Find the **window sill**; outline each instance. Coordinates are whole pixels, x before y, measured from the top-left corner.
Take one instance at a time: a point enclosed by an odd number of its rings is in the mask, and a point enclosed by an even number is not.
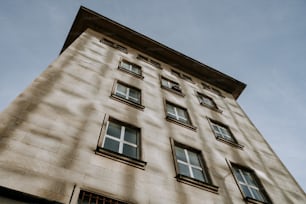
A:
[[[144,170],[147,163],[141,160],[136,159],[127,157],[121,154],[104,149],[103,148],[98,146],[95,152],[98,155],[103,156],[110,159],[121,162],[128,165]]]
[[[125,99],[118,96],[114,94],[111,94],[111,98],[113,98],[113,99],[124,103],[140,110],[143,110],[145,107],[141,105]]]
[[[197,128],[196,127],[189,124],[184,123],[168,116],[166,116],[166,120],[170,122],[172,122],[181,126],[191,129],[191,130],[196,131]]]
[[[162,86],[161,87],[161,88],[174,93],[183,97],[186,95],[182,93],[180,89],[180,91],[178,90],[173,89]]]
[[[141,75],[143,74],[137,74],[133,72],[119,66],[118,69],[119,70],[129,74],[136,77],[140,79],[143,79],[145,77]]]
[[[244,146],[240,144],[230,141],[218,136],[216,136],[216,139],[222,142],[230,145],[237,148],[242,149],[244,148]]]
[[[197,180],[180,174],[179,174],[175,177],[177,180],[178,181],[189,185],[200,188],[204,190],[210,191],[210,192],[218,194],[218,191],[219,187],[214,185]]]
[[[222,113],[222,110],[218,109],[219,108],[209,106],[204,103],[200,103],[200,105],[212,110],[218,112],[218,113]]]
[[[249,197],[245,197],[244,199],[247,203],[254,204],[268,204],[271,202],[267,202],[256,200],[254,199]]]

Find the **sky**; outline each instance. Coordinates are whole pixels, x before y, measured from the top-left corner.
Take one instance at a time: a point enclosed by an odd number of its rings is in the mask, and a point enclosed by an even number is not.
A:
[[[193,58],[235,78],[247,84],[246,88],[239,98],[238,102],[288,169],[305,191],[306,187],[306,135],[306,94],[306,0],[300,0],[193,0],[128,0],[83,0],[12,0],[0,2],[0,112],[37,77],[51,62],[57,58],[66,38],[79,7],[82,5]]]

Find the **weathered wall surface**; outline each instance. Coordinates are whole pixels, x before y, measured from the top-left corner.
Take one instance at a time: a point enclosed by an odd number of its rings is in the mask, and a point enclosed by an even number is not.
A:
[[[233,98],[227,93],[222,94],[226,97],[221,97],[201,88],[200,81],[193,77],[194,84],[171,75],[170,67],[163,63],[162,70],[136,59],[138,52],[129,47],[128,55],[99,42],[103,35],[88,29],[67,49],[0,115],[0,185],[9,188],[63,203],[76,203],[79,190],[83,189],[133,203],[149,204],[156,203],[178,204],[195,203],[245,203],[226,160],[253,168],[274,203],[306,203],[305,194],[279,160]],[[148,163],[144,170],[95,154],[101,128],[105,114],[141,128],[141,141],[142,159]],[[219,187],[218,194],[179,182],[175,178],[176,173],[169,138],[197,149],[201,149],[214,184]],[[142,104],[145,110],[140,110],[115,100],[110,97],[116,79],[142,89]],[[165,120],[166,115],[164,105],[165,99],[187,108],[196,131],[178,125]],[[240,149],[216,140],[208,121],[207,117],[223,122],[229,126],[238,141],[244,148]],[[117,69],[120,59],[125,59],[142,66],[144,79],[136,78]],[[180,82],[185,97],[160,89],[160,75]],[[214,99],[222,113],[200,106],[195,91],[203,92]]]

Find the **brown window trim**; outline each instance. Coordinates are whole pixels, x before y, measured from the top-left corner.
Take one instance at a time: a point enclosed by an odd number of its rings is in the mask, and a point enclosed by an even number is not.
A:
[[[214,193],[218,194],[218,191],[219,187],[215,185],[214,185],[212,180],[205,162],[204,163],[204,158],[201,151],[198,150],[185,145],[176,141],[172,138],[170,138],[170,142],[171,146],[172,154],[174,162],[175,169],[176,175],[175,177],[179,183],[180,182],[189,185]],[[206,176],[207,176],[210,183],[200,181],[187,176],[182,175],[177,172],[179,172],[178,167],[175,149],[175,146],[178,146],[183,148],[188,149],[199,154],[200,154],[201,158],[200,158],[202,165],[203,170],[205,170]]]
[[[196,129],[198,128],[192,125],[193,124],[191,120],[190,116],[186,108],[185,108],[181,106],[171,102],[167,100],[164,100],[164,106],[166,117],[165,119],[170,122],[174,123],[183,127],[189,128],[190,129],[194,131],[198,130]],[[175,119],[169,116],[168,117],[167,110],[167,103],[171,104],[175,106],[186,110],[190,124],[185,123]]]
[[[140,110],[144,110],[145,106],[142,105],[142,95],[141,90],[136,87],[130,85],[121,81],[117,80],[115,80],[112,90],[112,92],[110,96],[111,98],[120,102],[122,102],[126,104],[131,106]],[[134,102],[127,99],[125,99],[116,95],[115,90],[116,92],[116,87],[117,83],[119,83],[138,90],[140,91],[140,101],[141,103],[139,104]]]
[[[97,143],[97,146],[95,152],[96,154],[125,164],[142,169],[143,170],[144,170],[147,163],[148,162],[143,161],[142,157],[142,143],[141,132],[141,128],[138,128],[138,127],[109,116],[108,114],[105,114],[104,118],[102,122],[101,128],[99,136]],[[139,159],[137,159],[131,158],[119,153],[113,152],[102,147],[103,141],[106,133],[107,123],[109,121],[115,121],[119,124],[125,125],[125,126],[139,129]]]
[[[161,88],[165,90],[169,91],[183,97],[186,95],[184,94],[183,93],[181,87],[179,83],[168,78],[160,75],[160,80]],[[168,80],[169,81],[173,83],[178,85],[180,89],[178,90],[166,87],[162,85],[162,79]]]
[[[245,147],[241,144],[239,144],[237,140],[234,136],[230,128],[226,125],[218,121],[212,119],[208,117],[206,117],[209,123],[211,130],[212,131],[214,135],[217,140],[226,144],[228,144],[236,148],[242,149]],[[233,142],[229,140],[227,140],[221,137],[216,135],[212,125],[212,123],[214,123],[226,128],[227,128],[231,135],[231,136],[235,142]]]
[[[131,75],[140,79],[144,79],[144,76],[142,75],[143,71],[142,73],[142,67],[138,65],[127,60],[123,59],[124,60],[120,60],[119,64],[118,65],[118,70],[119,70]],[[123,61],[127,63],[132,64],[140,68],[140,74],[137,74],[120,66],[121,62],[121,61]]]
[[[223,111],[219,109],[217,105],[213,99],[213,98],[207,95],[200,92],[198,92],[196,93],[199,101],[200,105],[215,111],[219,113],[222,113]],[[215,107],[212,107],[206,104],[201,102],[200,97],[201,96],[203,96],[209,98],[213,102]]]
[[[260,180],[253,169],[250,168],[243,165],[242,165],[232,162],[226,158],[226,162],[230,170],[238,188],[242,195],[244,200],[248,203],[255,204],[272,204],[272,202],[265,189]],[[258,183],[260,188],[262,188],[263,193],[266,198],[269,201],[267,202],[260,201],[244,195],[244,193],[240,186],[239,182],[236,177],[233,168],[234,168],[233,165],[250,172],[255,176],[256,183]]]

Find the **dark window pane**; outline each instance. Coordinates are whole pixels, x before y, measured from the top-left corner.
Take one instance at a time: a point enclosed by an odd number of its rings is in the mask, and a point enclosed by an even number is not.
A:
[[[123,149],[123,154],[129,157],[136,158],[136,159],[138,158],[137,153],[137,148],[126,144],[124,144]]]
[[[178,163],[179,171],[179,173],[186,176],[191,177],[188,166],[180,163]]]
[[[235,175],[238,180],[239,181],[244,183],[244,181],[238,169],[235,168],[234,171]]]
[[[248,184],[253,186],[257,186],[257,185],[252,175],[250,175],[252,174],[248,172],[244,172],[244,176]]]
[[[252,198],[253,197],[250,192],[248,188],[247,187],[247,186],[240,184],[243,191],[246,197],[248,197]]]
[[[137,144],[137,130],[135,129],[130,128],[126,127],[125,130],[124,140],[130,142],[134,144]]]
[[[198,169],[192,168],[193,174],[195,179],[202,181],[205,181],[203,174],[203,172],[202,171]]]
[[[135,74],[140,74],[140,68],[133,66],[132,68],[132,72],[137,73]]]
[[[120,138],[121,130],[121,126],[117,124],[110,122],[109,123],[107,131],[107,135],[110,135],[117,138]]]
[[[188,151],[189,159],[191,164],[195,165],[200,167],[201,166],[199,161],[198,156],[196,153]]]
[[[182,161],[187,162],[187,160],[185,154],[184,149],[183,149],[179,147],[175,147],[176,154],[177,160],[181,160]]]
[[[103,146],[103,148],[116,152],[119,152],[119,142],[111,139],[109,138],[105,138],[104,148]]]

